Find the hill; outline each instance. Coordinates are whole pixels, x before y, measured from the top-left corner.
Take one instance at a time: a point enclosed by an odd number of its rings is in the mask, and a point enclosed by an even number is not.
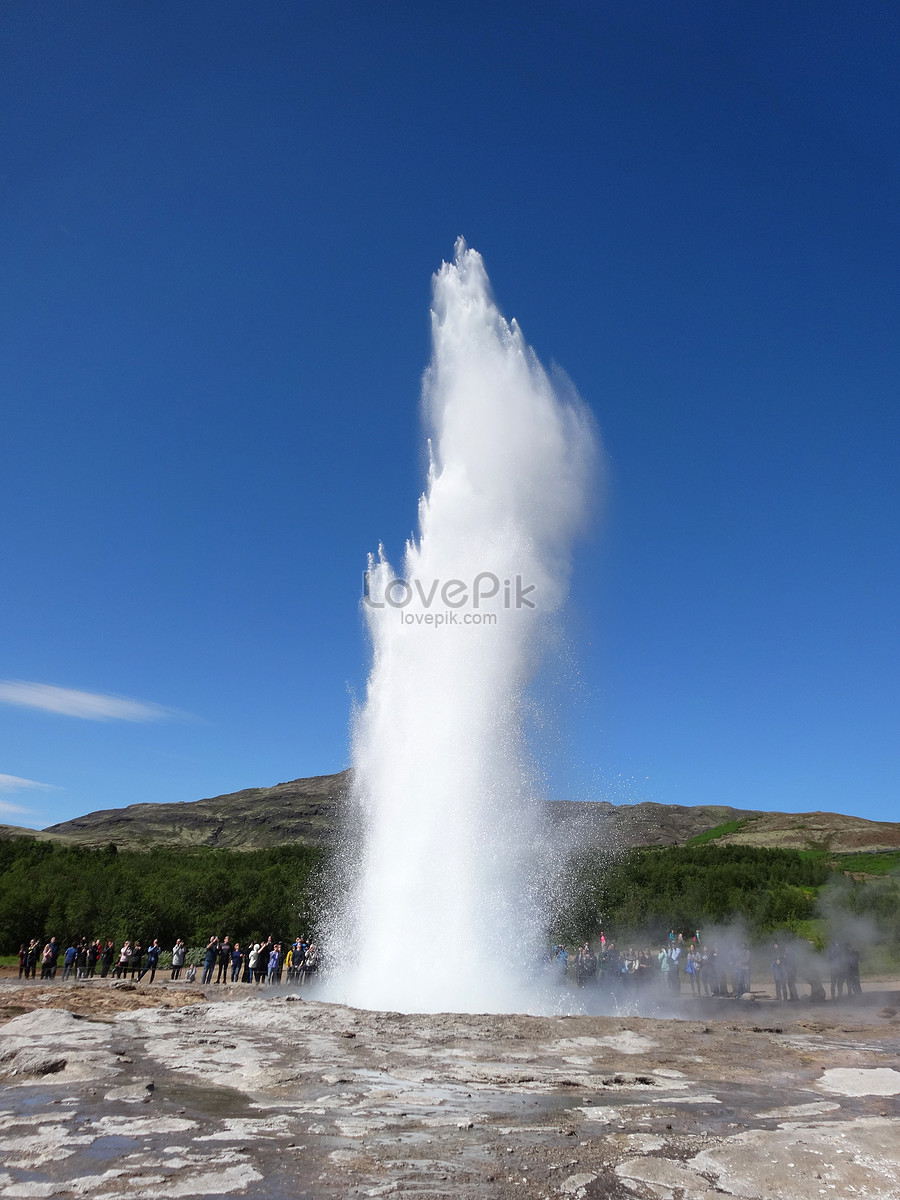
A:
[[[251,788],[225,795],[188,802],[135,804],[119,809],[100,810],[47,828],[43,835],[87,845],[101,845],[113,842],[124,848],[145,848],[158,845],[189,847],[208,846],[238,849],[258,849],[287,844],[320,845],[331,842],[340,819],[340,808],[349,780],[349,772],[290,781],[266,788]]]
[[[258,849],[287,844],[324,845],[333,842],[342,819],[342,808],[350,785],[350,772],[287,781],[268,788],[251,788],[221,796],[180,803],[147,803],[95,812],[37,831],[0,828],[0,836],[25,835],[87,845],[102,845],[113,842],[122,847],[143,849],[158,845]],[[551,801],[547,804],[552,839],[567,846],[601,849],[697,844],[715,840],[716,844],[825,850],[835,853],[872,852],[900,849],[900,823],[868,821],[862,818],[821,812],[794,814],[735,809],[727,806],[682,806],[648,802],[635,805],[614,805],[608,802]]]

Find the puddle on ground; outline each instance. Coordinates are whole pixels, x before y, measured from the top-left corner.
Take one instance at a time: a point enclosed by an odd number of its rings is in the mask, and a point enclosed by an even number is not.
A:
[[[259,1106],[246,1094],[235,1089],[202,1085],[164,1076],[157,1080],[152,1103],[157,1106],[161,1100],[185,1111],[185,1116],[191,1116],[191,1109],[209,1118],[230,1118],[253,1117],[260,1118],[263,1114]],[[271,1107],[279,1108],[277,1104]]]
[[[89,1146],[84,1148],[82,1152],[83,1157],[101,1162],[115,1159],[139,1149],[141,1143],[139,1139],[117,1135],[101,1135]]]

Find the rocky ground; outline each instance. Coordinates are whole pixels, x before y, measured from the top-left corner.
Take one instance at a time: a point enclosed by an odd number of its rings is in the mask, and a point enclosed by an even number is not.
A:
[[[759,993],[749,1000],[680,1000],[676,1019],[632,1016],[529,1017],[444,1014],[428,1016],[359,1011],[288,993],[125,983],[28,984],[0,981],[0,1197],[165,1198],[233,1195],[277,1200],[310,1197],[549,1197],[694,1200],[733,1196],[751,1198],[900,1197],[900,991],[891,983],[870,984],[860,1003],[778,1005]]]

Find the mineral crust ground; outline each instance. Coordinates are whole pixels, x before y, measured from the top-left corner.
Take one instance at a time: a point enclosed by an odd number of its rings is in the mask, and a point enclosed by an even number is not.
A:
[[[761,993],[743,1001],[682,998],[663,1016],[414,1015],[356,1010],[286,992],[98,981],[51,985],[0,981],[0,1197],[135,1198],[238,1196],[261,1200],[371,1196],[704,1200],[734,1196],[750,1200],[900,1197],[900,992],[893,980],[871,985],[857,1004],[777,1004]]]

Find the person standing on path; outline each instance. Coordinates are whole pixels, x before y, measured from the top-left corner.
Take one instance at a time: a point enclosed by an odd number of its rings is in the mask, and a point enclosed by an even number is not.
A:
[[[217,984],[222,983],[227,984],[229,971],[231,963],[231,946],[229,937],[227,934],[220,944],[218,951],[218,970],[216,980]]]
[[[217,936],[213,935],[210,939],[205,952],[204,963],[201,979],[201,985],[210,984],[212,980],[212,975],[217,961],[219,944]]]
[[[36,976],[36,966],[40,956],[40,945],[38,939],[31,939],[28,948],[26,962],[25,978],[34,980]]]
[[[772,969],[775,988],[775,998],[778,1003],[788,999],[787,990],[787,971],[783,959],[778,953],[772,963]]]
[[[172,952],[172,963],[171,980],[174,981],[178,980],[185,960],[186,948],[182,939],[178,938]]]
[[[244,956],[239,943],[236,942],[231,952],[231,972],[230,979],[232,983],[240,981],[241,975],[241,968]]]
[[[135,979],[135,975],[141,972],[144,955],[143,949],[139,941],[135,941],[132,946],[129,964],[130,968],[130,976],[133,981]]]
[[[131,955],[131,945],[130,941],[126,941],[119,951],[119,955],[114,974],[117,979],[124,977],[127,971]]]
[[[114,942],[109,938],[100,955],[101,971],[101,978],[106,978],[112,966],[115,956]]]
[[[60,948],[55,937],[53,935],[45,946],[41,956],[42,970],[41,979],[54,979],[56,974]]]
[[[158,939],[154,939],[147,952],[145,967],[138,974],[137,981],[140,982],[144,975],[149,971],[150,973],[150,984],[154,981],[161,951]]]

